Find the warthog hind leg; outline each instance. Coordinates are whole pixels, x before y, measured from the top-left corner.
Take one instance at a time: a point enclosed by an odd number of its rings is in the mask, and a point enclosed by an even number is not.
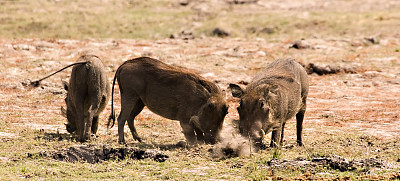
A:
[[[134,126],[134,120],[137,115],[141,112],[144,107],[144,105],[142,101],[138,98],[136,98],[136,100],[121,98],[121,110],[120,114],[118,118],[118,127],[119,143],[125,143],[124,134],[124,126],[126,121],[128,121],[128,125],[135,140],[137,140],[141,143],[141,139],[138,135]]]
[[[303,127],[302,127],[305,111],[302,110],[300,111],[296,114],[296,123],[297,139],[297,145],[299,146],[303,146],[302,139],[302,131]]]
[[[95,113],[97,112],[99,103],[93,105],[93,104],[89,107],[88,114],[85,118],[85,122],[84,133],[85,140],[90,140],[91,136],[91,133],[93,133],[93,122]],[[97,129],[96,127],[96,131],[97,133]],[[97,120],[96,121],[97,123]]]
[[[136,103],[127,121],[128,123],[128,127],[129,127],[131,132],[134,139],[140,142],[142,142],[142,140],[139,136],[135,128],[134,124],[134,120],[137,115],[143,110],[144,106],[143,102],[139,99]]]
[[[94,116],[93,119],[92,123],[91,132],[92,134],[96,135],[98,130],[98,119],[99,117],[98,116]]]

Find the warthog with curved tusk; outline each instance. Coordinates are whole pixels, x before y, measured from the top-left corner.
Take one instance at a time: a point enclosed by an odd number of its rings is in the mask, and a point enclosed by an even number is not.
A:
[[[116,71],[113,83],[112,96],[116,78],[119,85],[121,96],[121,111],[118,120],[118,127],[119,143],[125,143],[124,134],[124,127],[126,120],[135,140],[142,141],[136,131],[134,124],[134,119],[142,110],[146,106],[153,112],[166,118],[179,121],[186,139],[189,144],[195,144],[204,142],[212,144],[216,142],[219,136],[228,107],[221,90],[217,85],[205,79],[198,75],[183,69],[168,65],[158,60],[147,57],[141,57],[124,62]],[[112,112],[109,121],[113,120],[111,128],[114,124],[115,118],[112,104]]]
[[[261,143],[264,135],[272,131],[271,143],[270,144],[271,147],[280,146],[283,140],[284,127],[287,120],[296,115],[297,125],[297,144],[303,146],[302,137],[302,125],[304,116],[306,109],[306,100],[308,92],[308,81],[307,74],[303,67],[293,59],[278,59],[269,64],[266,69],[254,77],[254,79],[247,85],[246,90],[235,84],[230,84],[229,87],[232,91],[232,96],[240,98],[240,105],[238,109],[240,119],[239,124],[239,130],[243,136],[249,136],[257,143]]]

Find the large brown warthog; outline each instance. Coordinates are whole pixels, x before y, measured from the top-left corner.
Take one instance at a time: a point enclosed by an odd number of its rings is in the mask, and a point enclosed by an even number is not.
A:
[[[83,142],[89,140],[92,132],[92,134],[96,134],[98,127],[98,119],[99,115],[104,109],[108,101],[110,85],[108,83],[104,66],[101,60],[96,55],[83,55],[78,60],[78,62],[68,66],[38,81],[31,83],[36,86],[43,80],[71,66],[73,66],[69,84],[63,80],[64,87],[68,92],[65,100],[67,107],[65,111],[62,107],[62,111],[68,119],[66,126],[67,131],[71,133],[77,131],[79,141]]]
[[[244,91],[240,86],[233,84],[229,85],[233,96],[240,98],[240,106],[237,108],[240,116],[239,125],[239,130],[243,136],[249,136],[257,143],[261,143],[264,135],[272,131],[272,134],[270,146],[272,147],[281,145],[283,140],[284,127],[287,120],[296,115],[297,125],[297,144],[302,146],[302,125],[304,116],[306,109],[306,100],[308,92],[308,81],[307,74],[303,67],[292,59],[278,59],[267,66],[267,68],[253,78]]]
[[[158,60],[146,57],[141,57],[124,62],[117,70],[114,78],[112,91],[117,78],[121,95],[121,111],[118,120],[118,134],[120,143],[125,143],[124,134],[124,126],[126,121],[128,121],[128,125],[134,138],[140,142],[142,141],[136,131],[134,124],[134,119],[142,110],[146,106],[153,112],[166,118],[179,121],[186,139],[189,144],[197,144],[197,142],[215,143],[222,128],[224,118],[227,113],[227,104],[223,95],[219,87],[213,83],[203,78],[198,75],[185,70],[168,65]],[[112,104],[112,111],[109,122],[113,120],[113,126],[115,120],[114,113]]]

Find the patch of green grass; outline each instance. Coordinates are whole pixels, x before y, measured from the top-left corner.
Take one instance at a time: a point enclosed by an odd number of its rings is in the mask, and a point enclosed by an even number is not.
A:
[[[188,13],[184,11],[160,10],[154,10],[154,6],[150,2],[142,3],[135,3],[131,4],[127,1],[104,2],[90,1],[86,2],[68,1],[7,1],[1,6],[0,13],[0,22],[2,22],[2,27],[0,31],[1,36],[9,38],[72,38],[76,39],[91,38],[149,38],[154,39],[166,37],[175,32],[179,31],[180,26],[173,26],[178,24],[182,24],[182,20]],[[150,1],[160,7],[164,6],[168,3],[158,1],[157,3]]]
[[[178,33],[182,30],[190,30],[197,36],[203,35],[210,36],[213,29],[218,27],[226,30],[234,37],[243,37],[250,38],[259,37],[272,40],[281,39],[296,39],[314,37],[324,38],[335,37],[351,37],[363,35],[370,36],[378,34],[391,34],[396,25],[396,20],[400,15],[398,9],[388,10],[377,10],[365,12],[357,12],[313,11],[309,12],[287,11],[249,11],[244,7],[238,6],[225,10],[216,10],[209,13],[200,13],[190,8],[180,6],[175,2],[160,0],[154,0],[143,2],[138,2],[121,0],[100,2],[91,0],[83,2],[77,1],[47,1],[43,0],[35,1],[18,0],[2,2],[0,9],[0,38],[70,38],[74,39],[99,38],[167,39],[171,34]],[[258,31],[264,28],[271,28],[271,32]]]
[[[0,145],[0,157],[7,159],[1,161],[4,166],[0,170],[0,180],[9,179],[13,180],[22,178],[47,179],[123,179],[166,180],[166,179],[191,180],[223,179],[232,180],[259,180],[284,178],[289,179],[312,176],[316,178],[342,178],[347,177],[355,179],[364,174],[353,171],[341,172],[330,168],[320,167],[313,169],[315,173],[310,173],[310,169],[296,166],[277,168],[268,166],[268,162],[273,158],[293,160],[298,157],[307,158],[307,155],[319,156],[338,155],[349,160],[356,159],[374,158],[378,157],[391,163],[396,163],[396,155],[400,155],[399,149],[400,145],[395,141],[382,141],[374,137],[351,133],[344,133],[341,137],[324,134],[305,140],[306,146],[263,150],[257,153],[253,153],[251,157],[239,157],[220,160],[211,159],[209,151],[210,146],[205,145],[188,149],[179,148],[162,150],[170,157],[166,162],[160,163],[149,159],[141,160],[110,160],[95,164],[79,162],[71,163],[53,160],[52,158],[41,157],[37,154],[42,151],[55,151],[67,148],[73,145],[80,144],[74,141],[50,141],[46,139],[37,139],[43,136],[44,132],[20,127],[16,127],[7,131],[18,133],[18,138],[2,138]],[[151,130],[159,130],[163,129],[161,124],[152,124],[152,128],[144,125],[138,125],[137,129],[142,131],[143,138],[147,139],[152,135]],[[129,145],[144,148],[149,148],[148,143],[135,143],[129,134],[127,140]],[[153,141],[161,144],[167,142],[176,142],[175,138],[161,136]],[[89,144],[102,144],[106,143],[104,136],[100,136],[98,140],[90,142]],[[374,173],[382,175],[400,171],[398,168]],[[117,136],[108,142],[113,146],[117,146],[116,142]],[[3,123],[6,127],[12,124]],[[8,150],[13,147],[13,151]],[[153,122],[151,119],[146,121]],[[279,152],[278,156],[274,155]],[[155,121],[161,123],[163,121]]]

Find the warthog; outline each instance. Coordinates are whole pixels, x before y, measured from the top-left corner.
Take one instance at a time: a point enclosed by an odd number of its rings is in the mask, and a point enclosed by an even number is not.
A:
[[[308,92],[308,81],[307,74],[303,67],[293,59],[279,59],[274,61],[270,64],[261,73],[257,74],[244,90],[239,86],[231,83],[229,87],[232,91],[232,96],[240,98],[240,106],[237,108],[240,116],[239,125],[240,133],[244,136],[249,136],[257,143],[262,143],[262,139],[264,135],[272,131],[272,134],[270,146],[273,147],[282,145],[285,122],[296,114],[297,125],[296,123],[297,133],[297,144],[302,147],[302,125],[304,116],[306,109],[306,100]]]
[[[89,133],[96,134],[98,129],[98,120],[99,114],[103,111],[107,104],[110,90],[104,66],[100,58],[94,55],[84,55],[78,58],[78,62],[70,65],[38,81],[32,82],[32,85],[37,86],[43,80],[69,67],[73,66],[73,67],[69,83],[64,81],[63,82],[65,90],[67,90],[67,96],[65,100],[67,107],[66,111],[62,106],[61,108],[63,115],[67,117],[68,122],[66,126],[67,131],[71,133],[77,131],[79,141],[83,142],[91,138]]]
[[[141,57],[126,61],[116,71],[113,83],[112,94],[112,101],[114,90],[115,80],[117,79],[119,85],[121,96],[121,111],[118,120],[118,127],[119,143],[125,143],[124,134],[124,127],[126,120],[134,139],[141,142],[142,140],[137,133],[134,124],[134,119],[142,110],[146,106],[154,113],[172,120],[179,120],[188,144],[195,144],[204,142],[213,144],[218,139],[228,107],[221,90],[217,85],[205,79],[198,75],[183,69],[168,65],[158,60],[147,57]],[[113,103],[111,107],[112,111],[108,125],[113,119],[112,127],[115,121]]]

